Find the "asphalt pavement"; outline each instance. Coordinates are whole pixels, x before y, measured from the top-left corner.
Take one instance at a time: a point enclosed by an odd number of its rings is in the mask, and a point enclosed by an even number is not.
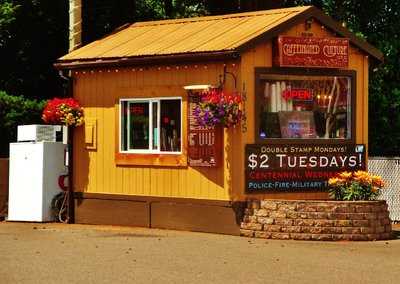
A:
[[[71,225],[52,223],[43,224],[36,223],[0,222],[0,283],[165,283],[348,283],[400,283],[400,239],[387,241],[365,242],[323,242],[266,240],[214,234],[140,228],[104,226]]]

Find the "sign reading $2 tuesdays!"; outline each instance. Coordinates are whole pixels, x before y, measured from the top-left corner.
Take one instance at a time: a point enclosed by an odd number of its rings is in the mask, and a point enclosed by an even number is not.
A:
[[[285,144],[268,145],[260,144],[247,144],[245,151],[245,188],[247,193],[273,191],[286,191],[325,190],[328,186],[327,182],[329,178],[342,171],[348,171],[365,170],[366,166],[366,149],[365,145],[359,144],[349,144],[337,145],[327,144],[313,145],[295,144],[291,145]]]

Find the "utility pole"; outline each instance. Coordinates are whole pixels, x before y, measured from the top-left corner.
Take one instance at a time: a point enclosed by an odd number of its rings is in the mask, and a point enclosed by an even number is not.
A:
[[[82,43],[82,0],[69,0],[69,52],[70,52],[80,47]]]

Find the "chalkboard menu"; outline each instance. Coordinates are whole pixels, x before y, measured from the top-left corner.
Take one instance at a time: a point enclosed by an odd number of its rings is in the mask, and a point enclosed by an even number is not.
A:
[[[247,144],[245,151],[245,189],[247,193],[252,193],[274,191],[282,191],[287,192],[292,191],[319,190],[323,190],[327,189],[327,182],[329,178],[342,171],[348,171],[365,170],[366,166],[366,149],[365,145],[359,144],[317,144],[313,145],[297,144],[276,144],[272,145],[256,144]]]
[[[199,125],[194,114],[194,110],[200,101],[201,98],[198,92],[189,92],[188,99],[188,162],[189,166],[198,167],[215,167],[219,166],[223,150],[222,143],[222,127],[211,127]]]

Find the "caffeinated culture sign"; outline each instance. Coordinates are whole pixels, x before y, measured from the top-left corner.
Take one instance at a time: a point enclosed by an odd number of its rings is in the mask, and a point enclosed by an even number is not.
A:
[[[328,186],[328,179],[337,173],[343,171],[349,171],[364,170],[366,167],[366,150],[365,145],[359,144],[333,145],[329,144],[317,145],[304,145],[299,144],[289,145],[285,144],[271,145],[263,145],[247,144],[245,151],[245,183],[246,192],[285,191],[290,191],[325,190]]]
[[[345,38],[326,38],[304,37],[298,37],[280,36],[278,39],[277,49],[278,53],[275,58],[275,62],[278,66],[285,67],[313,67],[336,68],[344,68],[348,67],[349,57],[349,40]]]
[[[220,156],[222,153],[222,129],[214,127],[204,126],[199,125],[194,114],[194,110],[199,103],[201,98],[197,92],[189,92],[188,113],[188,163],[190,166],[203,167],[217,167],[220,162]]]

